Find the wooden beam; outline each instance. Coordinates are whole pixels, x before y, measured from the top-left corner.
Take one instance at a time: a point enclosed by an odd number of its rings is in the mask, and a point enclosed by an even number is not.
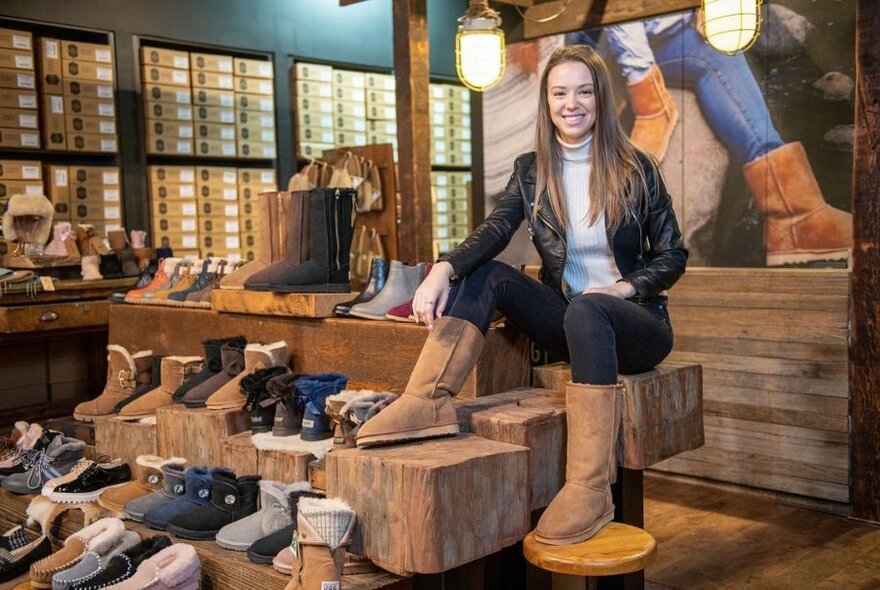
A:
[[[432,212],[430,176],[429,51],[426,0],[393,0],[393,25],[398,133],[400,203],[398,234],[398,254],[401,260],[411,263],[432,259]]]
[[[856,51],[857,56],[853,210],[854,239],[850,317],[850,350],[852,498],[854,516],[880,522],[880,394],[880,319],[877,314],[880,283],[880,159],[880,53],[880,7],[875,0],[858,0],[857,11]]]
[[[645,18],[700,6],[700,0],[570,0],[553,0],[531,6],[523,11],[524,17],[523,37],[528,39],[621,22]],[[534,22],[550,18],[545,22]]]

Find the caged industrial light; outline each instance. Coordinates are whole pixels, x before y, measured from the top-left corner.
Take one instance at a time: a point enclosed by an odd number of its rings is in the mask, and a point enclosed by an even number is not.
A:
[[[486,0],[469,0],[469,5],[465,15],[458,19],[459,25],[456,37],[456,67],[458,75],[465,86],[472,90],[483,91],[495,85],[502,77],[505,65],[505,39],[503,31],[500,29],[501,19],[498,12],[489,8]]]
[[[706,38],[710,45],[719,51],[732,55],[745,51],[755,42],[759,34],[761,22],[760,11],[762,0],[702,0],[703,21]]]

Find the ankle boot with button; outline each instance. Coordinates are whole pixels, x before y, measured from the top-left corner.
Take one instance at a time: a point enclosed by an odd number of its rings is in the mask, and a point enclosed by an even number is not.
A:
[[[139,384],[146,384],[151,382],[152,357],[152,350],[140,351],[131,355],[123,346],[115,345],[108,345],[108,364],[107,383],[102,393],[93,400],[81,403],[74,408],[74,418],[81,421],[91,422],[97,417],[112,415],[116,404],[125,400],[132,395]]]
[[[241,390],[246,396],[245,408],[251,412],[251,429],[254,434],[268,432],[273,428],[275,413],[275,402],[268,392],[267,385],[273,379],[291,372],[284,366],[278,366],[261,369],[242,379],[240,386]]]
[[[346,554],[345,548],[350,544],[352,534],[356,521],[355,513],[348,504],[339,499],[319,499],[303,498],[299,503],[297,519],[296,553],[291,582],[286,586],[285,590],[309,590],[318,588],[335,589],[341,588],[341,580],[343,573]]]
[[[297,392],[295,386],[295,382],[301,375],[289,372],[273,378],[267,384],[267,392],[273,404],[274,416],[272,430],[273,436],[292,436],[300,433],[302,425],[303,410],[297,398]]]
[[[189,377],[197,372],[202,363],[201,357],[191,356],[167,356],[162,359],[161,378],[161,383],[159,387],[154,389],[123,407],[119,413],[119,419],[126,420],[138,419],[154,415],[157,409],[173,404],[173,394]]]
[[[289,495],[294,492],[310,490],[309,482],[300,482],[289,484],[276,481],[261,480],[259,484],[260,490],[260,508],[258,512],[223,527],[216,535],[216,543],[224,548],[237,551],[246,551],[258,540],[292,524],[292,518],[289,503]],[[288,536],[288,543],[292,537]]]
[[[239,375],[245,368],[244,350],[247,345],[246,338],[238,336],[224,340],[220,347],[220,355],[222,370],[200,384],[185,392],[178,401],[190,408],[204,407],[207,399],[221,388]]]
[[[285,366],[288,359],[287,345],[283,340],[268,344],[248,344],[244,351],[244,370],[234,377],[227,383],[221,387],[208,398],[205,404],[208,409],[217,411],[243,408],[247,398],[241,393],[240,384],[242,379],[260,369],[276,366]]]
[[[167,503],[160,504],[145,513],[143,522],[151,528],[163,530],[167,527],[170,521],[179,516],[190,512],[210,501],[214,478],[218,474],[235,481],[235,473],[225,468],[216,468],[209,470],[204,467],[192,467],[186,470],[186,480],[184,493]]]
[[[389,267],[388,262],[381,258],[373,258],[370,267],[369,277],[364,288],[354,299],[338,304],[334,307],[333,313],[338,316],[343,317],[349,316],[351,308],[355,305],[368,302],[375,298],[384,288],[386,283]]]
[[[175,457],[167,459],[154,455],[142,455],[137,457],[135,464],[135,479],[124,486],[107,489],[98,498],[97,503],[107,509],[120,514],[124,512],[126,505],[137,499],[162,490],[164,484],[163,469],[164,465],[173,465],[185,463],[184,459]]]
[[[173,518],[168,524],[167,529],[172,535],[193,540],[213,540],[220,529],[225,526],[255,513],[259,496],[259,475],[242,476],[236,479],[234,474],[214,473],[210,501],[191,511]]]
[[[614,507],[610,485],[616,474],[616,461],[615,452],[621,419],[623,390],[622,385],[593,385],[566,383],[567,452],[566,457],[566,483],[553,499],[541,517],[535,530],[535,538],[542,543],[556,545],[569,545],[589,539],[614,518]]]
[[[308,229],[301,227],[297,236],[292,231],[288,238],[288,254],[294,253],[290,243],[308,235],[308,257],[303,257],[303,247],[295,248],[297,259],[289,256],[284,260],[269,267],[246,282],[246,289],[267,290],[275,292],[350,292],[349,268],[350,264],[350,251],[353,232],[353,215],[356,193],[353,189],[334,188],[330,189],[315,189],[308,192],[306,215]]]
[[[146,513],[160,505],[171,502],[185,493],[186,478],[185,474],[186,464],[185,460],[177,458],[162,465],[161,470],[161,476],[162,488],[139,498],[134,499],[125,504],[124,511],[125,517],[137,522],[142,522]]]
[[[293,196],[291,192],[283,191],[261,193],[257,197],[259,212],[259,240],[255,259],[234,270],[220,281],[220,289],[243,289],[249,279],[269,266],[285,258],[288,251],[288,237],[291,231],[290,225],[295,219],[298,224],[301,218],[302,195]],[[301,255],[293,254],[297,259]]]
[[[204,360],[199,371],[188,379],[179,387],[173,393],[173,401],[178,404],[189,391],[220,373],[223,369],[221,353],[221,347],[225,341],[224,339],[210,339],[203,342],[204,354],[205,352]]]
[[[384,320],[386,314],[393,308],[413,299],[416,290],[425,277],[426,263],[421,263],[414,266],[407,266],[398,261],[392,261],[390,265],[387,282],[381,292],[368,302],[353,305],[349,312],[349,316],[367,319]]]
[[[302,429],[300,435],[302,440],[309,441],[322,440],[333,436],[329,417],[324,410],[327,398],[345,389],[347,382],[347,376],[336,373],[305,375],[296,380],[295,385],[299,402],[303,409]]]
[[[446,316],[437,320],[424,345],[403,394],[399,398],[361,427],[356,437],[357,446],[362,447],[457,434],[459,429],[455,410],[452,403],[452,396],[458,392],[479,359],[483,344],[483,335],[477,327],[465,320]]]

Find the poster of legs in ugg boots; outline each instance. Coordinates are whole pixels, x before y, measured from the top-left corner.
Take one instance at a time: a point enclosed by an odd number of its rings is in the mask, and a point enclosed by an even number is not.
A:
[[[509,44],[504,79],[485,93],[483,103],[486,213],[508,181],[516,155],[533,149],[539,76],[550,53],[560,45],[583,43],[599,49],[616,79],[617,108],[622,124],[633,142],[659,160],[690,254],[689,267],[846,267],[852,245],[852,191],[855,1],[778,0],[763,6],[760,36],[746,52],[730,56],[713,48],[704,38],[698,12],[688,11]],[[538,263],[526,236],[518,235],[500,258],[513,264]]]

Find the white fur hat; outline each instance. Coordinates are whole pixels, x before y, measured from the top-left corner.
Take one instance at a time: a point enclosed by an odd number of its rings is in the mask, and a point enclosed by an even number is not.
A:
[[[45,244],[50,236],[54,211],[52,203],[44,196],[40,194],[16,194],[9,198],[8,207],[2,218],[2,224],[4,236],[7,240],[16,241],[18,237],[13,221],[15,217],[30,215],[39,217],[35,234],[36,243]]]

